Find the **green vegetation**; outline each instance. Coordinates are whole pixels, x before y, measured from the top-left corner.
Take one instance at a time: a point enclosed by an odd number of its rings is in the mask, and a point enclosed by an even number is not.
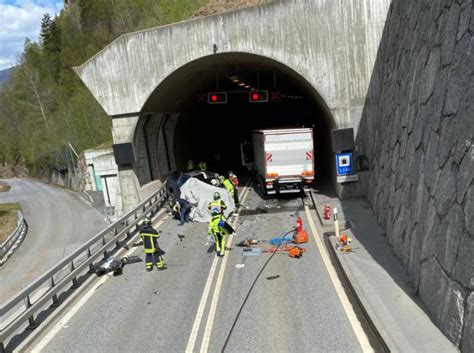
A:
[[[5,213],[12,212],[16,212],[21,209],[20,208],[19,203],[4,203],[0,204],[0,217]]]
[[[10,234],[14,231],[17,225],[18,217],[17,211],[21,208],[18,203],[7,203],[5,204],[0,204],[0,242],[6,240]]]
[[[10,80],[5,84],[0,92],[0,163],[14,166],[25,162],[34,176],[40,170],[52,167],[60,168],[66,165],[68,156],[66,146],[69,141],[78,152],[102,144],[111,142],[111,121],[74,73],[72,67],[80,65],[121,34],[167,24],[189,18],[198,8],[207,3],[207,0],[80,0],[72,4],[58,16],[53,18],[46,14],[42,20],[39,44],[26,39],[20,66],[15,70]]]

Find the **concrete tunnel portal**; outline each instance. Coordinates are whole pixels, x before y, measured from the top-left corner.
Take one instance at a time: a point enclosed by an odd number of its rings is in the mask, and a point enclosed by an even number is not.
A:
[[[315,177],[316,185],[331,185],[330,159],[332,155],[330,145],[330,131],[334,126],[331,114],[322,98],[306,79],[290,68],[274,60],[258,55],[242,53],[226,53],[207,56],[184,65],[166,78],[152,93],[143,107],[135,133],[134,141],[137,157],[136,172],[141,185],[157,179],[164,180],[169,173],[177,170],[185,171],[187,160],[206,161],[209,170],[221,173],[231,170],[241,173],[246,170],[241,163],[240,143],[250,140],[250,132],[255,129],[294,127],[313,127],[315,162]],[[208,92],[227,92],[227,103],[219,104],[208,104]],[[249,101],[249,93],[253,91],[268,91],[268,102],[255,103]]]

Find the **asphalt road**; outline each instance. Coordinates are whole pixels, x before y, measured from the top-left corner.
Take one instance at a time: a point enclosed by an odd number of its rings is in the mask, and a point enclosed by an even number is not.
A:
[[[29,226],[28,232],[22,244],[9,259],[0,271],[0,281],[1,285],[0,298],[0,303],[4,303],[24,287],[31,283],[40,275],[53,266],[106,226],[103,216],[75,193],[58,187],[27,179],[14,179],[7,180],[12,188],[9,192],[0,193],[0,203],[13,202],[19,202]]]
[[[300,199],[272,202],[264,201],[252,190],[245,204],[249,207],[241,215],[238,222],[237,236],[226,255],[226,264],[217,302],[216,289],[224,259],[219,257],[193,350],[199,352],[208,341],[208,352],[221,351],[235,322],[225,352],[325,352],[329,351],[360,352],[361,348],[335,291],[312,236],[305,246],[307,250],[302,259],[290,259],[286,253],[277,253],[268,264],[252,291],[237,321],[236,316],[255,278],[271,254],[265,252],[256,257],[243,257],[241,248],[234,245],[244,238],[270,239],[293,227],[296,221],[289,216],[296,213],[302,217],[306,231],[311,232]],[[185,352],[188,345],[199,305],[215,256],[213,248],[206,245],[207,224],[189,223],[179,228],[175,220],[167,219],[158,228],[162,233],[160,243],[166,254],[167,270],[146,272],[144,262],[127,265],[122,276],[108,278],[102,285],[93,287],[94,294],[68,321],[63,317],[58,319],[57,334],[51,335],[54,330],[45,332],[38,342],[50,342],[41,348],[41,352],[77,352],[81,351],[100,352],[137,351]],[[142,249],[136,248],[133,254],[143,256]],[[215,305],[215,316],[210,316],[213,301]],[[185,235],[181,240],[177,234]],[[274,279],[266,278],[279,275]]]

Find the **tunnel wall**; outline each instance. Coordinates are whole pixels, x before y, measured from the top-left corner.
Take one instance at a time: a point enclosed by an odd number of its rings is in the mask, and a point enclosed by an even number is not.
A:
[[[473,184],[474,164],[473,138],[474,134],[474,78],[473,43],[474,23],[472,1],[466,0],[423,1],[393,0],[379,50],[357,138],[361,152],[368,155],[371,162],[369,200],[395,253],[408,271],[416,291],[424,302],[431,317],[448,338],[466,352],[474,352],[474,188]]]

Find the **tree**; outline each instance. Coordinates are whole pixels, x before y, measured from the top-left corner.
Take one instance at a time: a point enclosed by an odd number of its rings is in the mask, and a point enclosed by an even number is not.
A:
[[[70,4],[66,10],[56,17],[46,14],[42,17],[39,44],[26,39],[24,50],[18,68],[0,92],[0,165],[4,161],[15,164],[24,161],[34,170],[40,170],[48,166],[56,167],[62,163],[66,142],[70,141],[79,151],[112,141],[111,120],[84,86],[71,67],[79,65],[96,53],[113,40],[124,33],[162,25],[188,17],[208,0],[81,0]]]
[[[40,36],[40,42],[45,56],[47,60],[45,62],[45,66],[53,76],[57,79],[60,71],[61,34],[60,30],[57,24],[57,19],[52,20],[49,14],[47,13],[42,17]]]

